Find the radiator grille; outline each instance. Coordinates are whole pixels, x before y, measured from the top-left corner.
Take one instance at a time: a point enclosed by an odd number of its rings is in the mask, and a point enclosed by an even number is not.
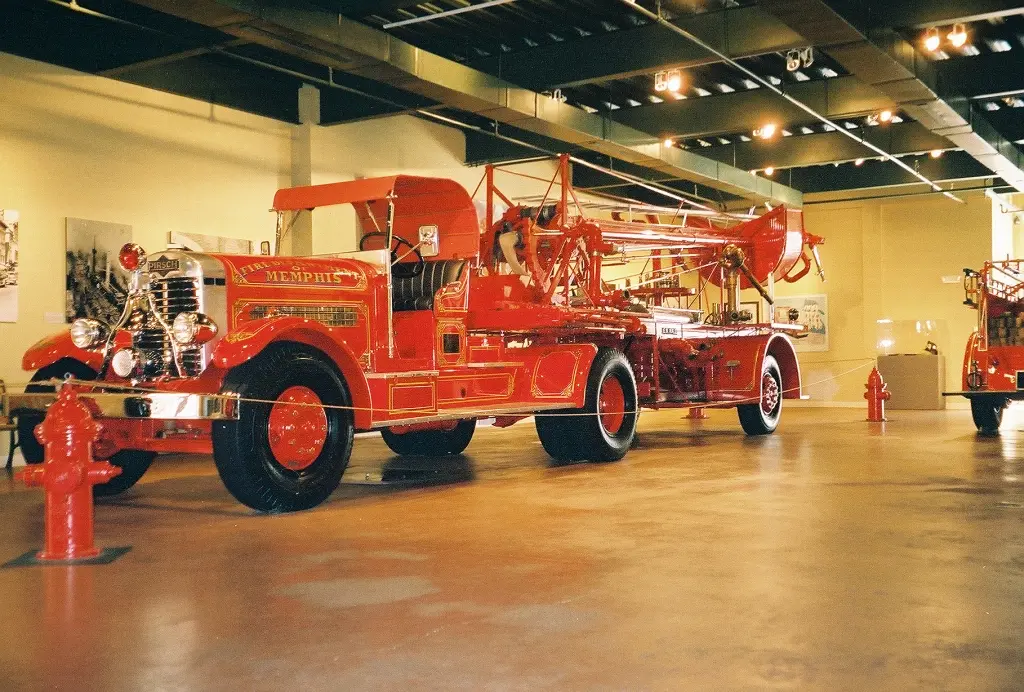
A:
[[[134,332],[134,347],[143,354],[147,377],[169,376],[174,374],[174,357],[169,335],[164,332],[155,316],[147,315],[142,318],[142,322]],[[156,278],[150,282],[150,289],[157,312],[169,327],[176,316],[182,312],[196,312],[199,308],[199,304],[195,279],[189,277]],[[200,375],[202,368],[202,356],[199,348],[190,348],[183,351],[181,358],[183,369],[182,375],[195,376]]]
[[[252,307],[249,314],[251,319],[260,319],[270,316],[278,315],[308,319],[332,327],[355,326],[358,320],[358,313],[355,307],[347,306],[290,305],[289,305],[257,305]]]

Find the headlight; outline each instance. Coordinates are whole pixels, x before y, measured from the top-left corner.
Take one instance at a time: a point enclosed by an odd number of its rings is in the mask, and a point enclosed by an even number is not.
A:
[[[206,343],[216,335],[217,329],[215,323],[203,314],[191,312],[185,312],[177,315],[172,324],[172,336],[179,345],[199,344]]]
[[[77,347],[83,349],[91,348],[99,345],[106,335],[106,329],[102,323],[94,319],[84,318],[80,318],[73,321],[70,328],[70,334],[73,344]]]
[[[135,355],[131,349],[123,349],[116,352],[111,359],[111,367],[117,375],[123,378],[129,377],[135,370],[137,361]]]

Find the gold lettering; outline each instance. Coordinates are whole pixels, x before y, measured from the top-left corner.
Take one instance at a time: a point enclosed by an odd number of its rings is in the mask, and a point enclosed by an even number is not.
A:
[[[266,281],[278,281],[278,271],[266,271]]]

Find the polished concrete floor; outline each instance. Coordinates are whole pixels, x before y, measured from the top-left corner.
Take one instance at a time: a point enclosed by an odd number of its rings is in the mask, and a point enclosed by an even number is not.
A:
[[[865,423],[860,409],[789,409],[776,436],[744,438],[732,412],[715,412],[711,420],[694,424],[672,411],[644,415],[639,446],[618,464],[549,468],[531,425],[480,430],[465,456],[445,463],[400,461],[389,455],[380,438],[359,440],[345,483],[326,505],[305,514],[254,516],[227,496],[207,458],[166,458],[130,494],[96,508],[99,544],[132,546],[132,551],[111,566],[0,569],[0,689],[181,690],[849,689],[1022,689],[1024,673],[1024,411],[1012,411],[999,438],[978,438],[966,412],[892,412],[886,426]],[[0,475],[0,558],[6,560],[40,544],[42,493],[20,489]]]

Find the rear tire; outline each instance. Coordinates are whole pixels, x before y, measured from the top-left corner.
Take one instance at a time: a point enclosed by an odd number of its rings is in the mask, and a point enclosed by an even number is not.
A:
[[[602,462],[619,460],[627,453],[635,438],[638,414],[636,383],[628,360],[619,352],[610,348],[600,348],[592,364],[587,383],[584,408],[535,415],[535,423],[541,443],[547,453],[559,462],[564,463],[582,460],[589,460]]]
[[[766,355],[763,362],[760,383],[760,401],[756,403],[738,405],[737,410],[741,426],[745,433],[752,436],[771,434],[777,428],[781,415],[783,394],[781,373],[776,359],[770,355]]]
[[[389,448],[397,455],[441,456],[461,454],[466,448],[474,435],[477,419],[460,420],[452,430],[425,430],[402,433],[396,433],[387,427],[381,430],[382,438]]]
[[[215,464],[226,488],[240,502],[260,512],[279,513],[310,509],[325,501],[338,486],[351,454],[354,433],[352,410],[345,408],[328,408],[318,405],[351,407],[349,391],[341,375],[327,357],[315,349],[294,343],[273,344],[252,360],[232,370],[227,376],[222,392],[260,401],[239,403],[239,420],[213,423],[213,447]]]
[[[979,432],[984,435],[998,435],[1004,411],[1009,402],[1003,397],[997,396],[977,396],[970,399],[973,420]]]
[[[122,473],[103,484],[93,486],[93,497],[111,497],[125,492],[141,479],[155,458],[156,453],[136,450],[122,450],[113,455],[108,461],[122,469]],[[19,414],[17,418],[19,445],[26,463],[32,465],[44,462],[44,448],[35,437],[34,428],[45,419],[45,414],[34,411]],[[37,371],[31,379],[33,382],[70,377],[79,380],[95,380],[97,373],[91,367],[79,361],[69,358],[64,358]],[[28,393],[52,393],[56,389],[53,385],[30,384],[24,389]]]

